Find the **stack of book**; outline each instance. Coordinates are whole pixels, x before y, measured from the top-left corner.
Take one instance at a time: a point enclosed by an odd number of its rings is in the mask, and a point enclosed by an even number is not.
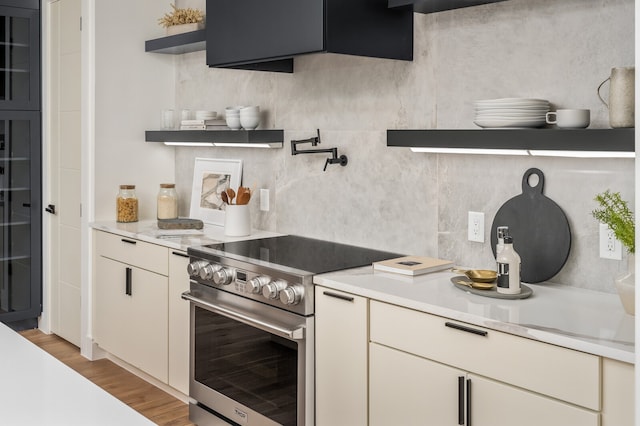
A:
[[[452,261],[434,258],[418,256],[407,256],[399,258],[376,262],[373,263],[373,268],[376,270],[413,276],[445,270],[453,267],[454,265]]]
[[[180,126],[180,130],[211,130],[223,128],[226,128],[226,123],[224,119],[192,119],[190,120],[182,120]]]

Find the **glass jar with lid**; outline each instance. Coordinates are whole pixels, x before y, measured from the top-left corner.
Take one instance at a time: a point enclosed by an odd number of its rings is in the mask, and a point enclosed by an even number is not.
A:
[[[138,201],[135,190],[135,185],[120,185],[116,201],[117,207],[117,222],[121,222],[125,223],[130,222],[138,222]]]
[[[166,184],[160,184],[160,189],[157,198],[157,220],[178,219],[178,199],[174,184],[164,183]]]

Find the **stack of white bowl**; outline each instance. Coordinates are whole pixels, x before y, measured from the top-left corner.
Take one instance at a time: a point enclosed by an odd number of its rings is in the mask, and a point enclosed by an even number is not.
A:
[[[246,130],[254,130],[259,126],[260,122],[260,110],[259,106],[248,106],[240,109],[239,115],[240,119],[240,123],[242,127]]]
[[[225,108],[225,115],[226,123],[229,128],[233,130],[238,130],[241,128],[240,119],[240,108],[244,108],[241,106],[237,106],[235,107],[229,107]]]
[[[475,116],[474,123],[480,127],[485,128],[532,128],[544,126],[546,123],[546,114],[549,110],[549,101],[541,99],[517,98],[501,98],[503,99],[479,100],[474,102],[475,110]]]

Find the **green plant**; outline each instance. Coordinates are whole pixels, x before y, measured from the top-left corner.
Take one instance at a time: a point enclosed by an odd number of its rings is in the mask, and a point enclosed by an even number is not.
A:
[[[619,192],[612,193],[611,191],[607,190],[603,193],[596,195],[595,200],[599,203],[601,208],[592,211],[593,217],[605,224],[613,231],[617,239],[625,246],[629,253],[635,253],[635,227],[634,216],[628,206],[627,201],[623,200]]]
[[[190,8],[179,9],[173,4],[169,4],[173,9],[173,11],[169,13],[166,13],[163,17],[158,20],[161,25],[166,28],[171,26],[183,24],[194,23],[198,23],[203,22],[204,18],[203,12],[199,10]]]

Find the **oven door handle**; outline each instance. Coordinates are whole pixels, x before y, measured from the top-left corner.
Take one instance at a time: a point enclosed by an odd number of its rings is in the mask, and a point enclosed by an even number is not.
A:
[[[304,339],[304,327],[293,329],[286,328],[267,322],[261,320],[218,305],[216,305],[201,299],[193,296],[188,291],[181,294],[182,299],[187,300],[208,310],[243,323],[291,340],[300,340]]]

